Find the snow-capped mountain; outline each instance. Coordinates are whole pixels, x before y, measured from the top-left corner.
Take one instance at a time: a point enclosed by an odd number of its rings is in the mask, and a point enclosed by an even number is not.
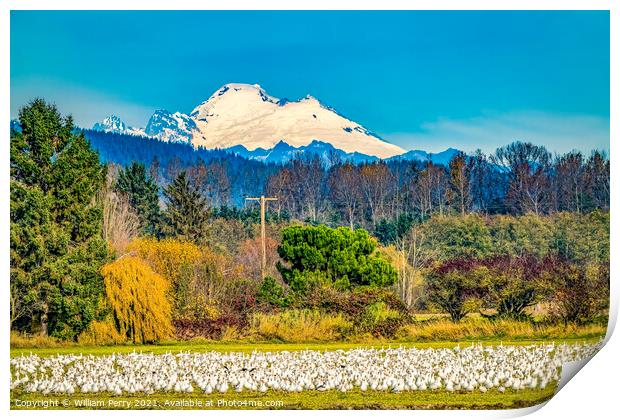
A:
[[[93,130],[98,131],[114,132],[119,133],[124,133],[126,129],[126,125],[119,117],[114,115],[110,115],[100,122],[94,124],[92,128]]]
[[[192,135],[192,130],[196,129],[196,124],[188,115],[178,112],[172,113],[165,110],[157,110],[150,118],[144,131],[147,136],[154,137],[164,141],[175,142],[187,142],[191,141]]]
[[[291,102],[270,96],[259,85],[239,84],[227,84],[218,90],[207,100],[194,109],[190,115],[197,125],[192,138],[192,143],[195,147],[216,148],[223,149],[242,144],[247,150],[270,149],[281,141],[295,147],[308,146],[315,140],[331,144],[334,148],[342,150],[347,153],[358,153],[381,158],[386,158],[404,153],[403,149],[381,139],[358,124],[343,117],[311,96]]]
[[[118,116],[111,115],[93,126],[93,130],[150,137],[166,142],[189,143],[195,148],[223,149],[250,159],[283,163],[300,154],[318,154],[327,164],[334,159],[356,162],[373,161],[379,159],[397,159],[427,161],[446,165],[458,151],[451,148],[435,155],[421,150],[407,151],[382,139],[359,124],[342,116],[310,95],[297,101],[274,98],[258,85],[233,83],[222,86],[188,115],[180,112],[172,112],[161,109],[154,112],[144,129],[127,126]]]
[[[102,121],[94,124],[92,128],[93,130],[98,131],[110,132],[114,133],[136,135],[145,135],[144,130],[137,128],[131,127],[125,124],[118,116],[114,115],[110,115],[102,120]]]

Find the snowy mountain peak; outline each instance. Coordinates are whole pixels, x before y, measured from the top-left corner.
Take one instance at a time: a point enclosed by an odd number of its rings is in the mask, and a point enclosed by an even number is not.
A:
[[[112,132],[113,133],[135,135],[139,135],[143,136],[145,132],[141,129],[128,126],[121,118],[115,115],[110,115],[102,120],[102,121],[94,124],[92,129],[96,131]]]
[[[124,133],[127,127],[125,123],[118,116],[114,115],[110,115],[102,120],[102,121],[94,124],[92,129],[96,131],[104,131],[109,132]]]
[[[347,119],[309,95],[298,101],[281,100],[270,95],[258,84],[231,83],[223,86],[212,94],[208,99],[193,110],[190,115],[196,125],[191,141],[196,147],[215,148],[229,148],[236,145],[243,145],[247,150],[264,149],[271,149],[280,141],[297,148],[311,144],[313,140],[320,140],[348,153],[358,152],[366,155],[386,158],[405,152],[400,147],[387,143],[358,124]]]
[[[149,120],[145,129],[146,135],[157,138],[164,141],[175,142],[189,142],[192,137],[192,131],[196,126],[192,118],[185,114],[178,112],[172,113],[166,110],[156,110]]]
[[[318,99],[313,96],[309,94],[308,94],[300,101],[313,101],[319,103]]]
[[[267,102],[273,104],[278,104],[279,99],[269,96],[258,84],[250,85],[252,84],[231,83],[223,86],[211,95],[208,100],[202,103],[191,112],[190,116],[195,119],[205,122],[210,117],[216,115],[216,110],[219,114],[231,111],[240,112],[242,108],[250,104],[263,102]]]

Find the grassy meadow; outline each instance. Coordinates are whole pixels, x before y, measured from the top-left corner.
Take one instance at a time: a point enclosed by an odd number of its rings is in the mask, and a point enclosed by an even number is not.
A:
[[[205,395],[199,392],[188,394],[171,393],[136,396],[127,396],[117,397],[110,394],[101,394],[94,397],[90,394],[75,394],[67,399],[68,405],[63,407],[62,402],[66,397],[58,397],[60,406],[51,408],[66,409],[85,408],[108,409],[326,409],[511,409],[527,407],[545,402],[553,396],[557,384],[550,384],[546,389],[500,392],[493,390],[484,393],[478,392],[419,391],[395,393],[356,390],[345,393],[333,390],[327,391],[307,391],[295,393],[270,391],[266,393],[250,392]],[[11,392],[11,408],[20,409],[15,404],[16,399],[31,403],[48,400],[49,396],[16,393]],[[92,403],[91,407],[75,407],[76,401],[86,399]],[[191,402],[201,401],[201,406],[190,406]],[[240,401],[242,405],[230,406],[234,401]]]
[[[323,351],[346,350],[357,348],[395,348],[399,347],[430,348],[451,348],[457,346],[466,346],[474,344],[479,344],[487,346],[502,345],[525,345],[549,343],[592,343],[600,341],[601,337],[594,337],[590,338],[573,338],[550,340],[500,340],[466,341],[409,342],[389,341],[349,342],[313,343],[280,343],[225,342],[201,340],[172,342],[153,345],[136,345],[130,344],[103,346],[87,346],[73,345],[58,347],[33,347],[11,348],[11,357],[16,357],[22,355],[35,354],[42,357],[60,354],[79,354],[106,355],[116,353],[124,353],[139,352],[159,354],[164,353],[191,352],[207,352],[211,351],[224,352],[241,352],[250,353],[255,350],[266,352],[312,350]]]

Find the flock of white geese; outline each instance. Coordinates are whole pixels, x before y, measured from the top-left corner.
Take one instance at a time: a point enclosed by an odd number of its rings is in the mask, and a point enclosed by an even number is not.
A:
[[[255,352],[249,353],[191,352],[156,354],[138,352],[100,356],[71,354],[42,357],[32,354],[11,358],[11,390],[39,394],[107,393],[115,395],[166,393],[218,393],[250,391],[265,392],[270,390],[290,392],[337,390],[343,392],[359,389],[365,391],[403,392],[421,390],[437,390],[471,392],[486,392],[493,389],[499,391],[544,388],[559,379],[562,364],[595,354],[598,345],[584,344],[551,344],[520,346],[472,346],[439,349],[393,348],[374,349],[362,348],[345,351],[301,351]]]

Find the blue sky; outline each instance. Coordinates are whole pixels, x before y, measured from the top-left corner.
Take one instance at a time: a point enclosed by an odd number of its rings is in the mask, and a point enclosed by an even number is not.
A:
[[[310,94],[389,141],[410,149],[439,151],[451,146],[470,151],[480,147],[487,152],[516,139],[544,144],[552,151],[562,152],[576,148],[588,152],[595,147],[609,150],[609,12],[543,12],[222,12],[200,11],[171,12],[122,11],[11,11],[11,118],[29,100],[38,95],[55,102],[63,113],[71,113],[79,125],[88,126],[114,112],[131,125],[144,127],[151,113],[159,108],[188,113],[226,82],[258,83],[272,96],[294,100]]]

